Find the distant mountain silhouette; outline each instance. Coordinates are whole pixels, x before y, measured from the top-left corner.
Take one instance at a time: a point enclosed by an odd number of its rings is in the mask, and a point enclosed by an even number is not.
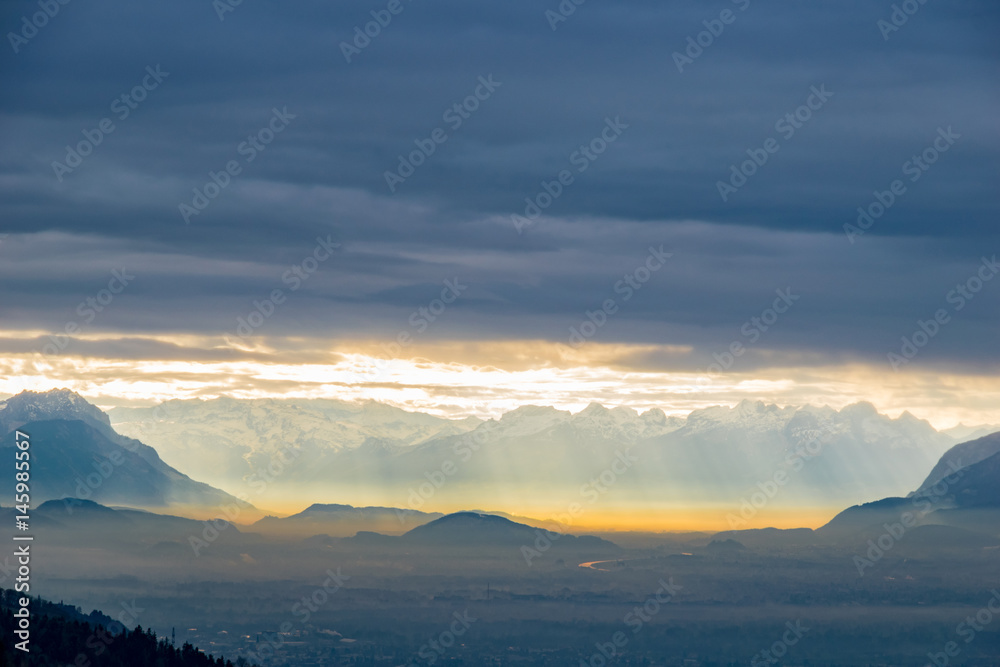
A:
[[[70,498],[45,502],[32,512],[31,520],[33,528],[44,534],[44,539],[50,544],[75,545],[82,549],[95,547],[117,550],[121,549],[130,550],[147,548],[158,543],[171,542],[182,545],[188,553],[192,553],[188,541],[190,536],[202,536],[207,525],[204,521],[131,509],[115,509],[87,500]],[[219,539],[226,544],[235,540],[257,541],[257,536],[243,536],[236,526],[220,520],[213,520],[212,524],[220,535]],[[16,511],[11,508],[0,508],[0,521],[13,526]]]
[[[416,526],[421,525],[443,516],[441,513],[428,513],[414,510],[382,507],[358,507],[342,504],[313,504],[302,512],[281,518],[270,516],[265,517],[252,524],[252,530],[271,535],[304,536],[324,534],[336,537],[350,536],[362,531],[390,534],[400,534]]]
[[[805,528],[781,529],[770,527],[767,528],[734,530],[721,532],[714,535],[709,545],[733,542],[745,548],[768,550],[799,547],[815,544],[818,540],[812,529]]]
[[[435,546],[518,546],[528,544],[534,544],[540,532],[547,532],[531,526],[514,522],[499,516],[475,512],[459,512],[450,514],[413,529],[403,535],[400,539],[408,543]],[[576,536],[564,534],[553,541],[561,546],[570,545],[581,547],[617,547],[612,542],[591,536]]]
[[[826,538],[838,539],[853,535],[879,533],[887,530],[885,526],[900,523],[905,516],[911,523],[911,529],[921,526],[949,526],[1000,537],[1000,452],[990,454],[997,442],[997,435],[991,435],[953,448],[944,455],[920,489],[906,498],[893,497],[847,508],[816,532]],[[958,465],[964,456],[974,462],[959,469]],[[923,534],[934,534],[928,530]]]
[[[816,530],[817,534],[827,539],[840,539],[854,535],[883,532],[885,523],[894,523],[900,521],[901,515],[905,512],[915,513],[916,507],[911,500],[905,498],[893,497],[850,507],[840,512],[826,524]]]
[[[736,553],[747,550],[747,547],[740,542],[731,538],[725,539],[714,539],[704,548],[707,552],[717,554]]]
[[[533,542],[536,536],[535,528],[523,524],[519,524],[502,517],[486,514],[470,512],[460,512],[450,514],[408,531],[402,538],[408,542],[430,544],[504,544]]]

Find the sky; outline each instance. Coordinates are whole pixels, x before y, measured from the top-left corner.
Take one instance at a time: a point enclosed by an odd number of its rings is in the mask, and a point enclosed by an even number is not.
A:
[[[908,410],[942,428],[959,423],[1000,423],[999,283],[997,69],[999,8],[993,2],[600,2],[375,2],[274,4],[223,0],[126,5],[96,0],[62,5],[48,18],[35,2],[2,2],[0,153],[0,394],[67,386],[105,406],[222,395],[372,398],[440,414],[487,416],[528,402],[578,410],[592,401],[679,413],[747,398],[840,406],[865,399],[892,415]]]

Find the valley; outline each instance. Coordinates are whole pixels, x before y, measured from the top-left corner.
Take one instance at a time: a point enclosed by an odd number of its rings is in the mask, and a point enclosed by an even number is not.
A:
[[[453,426],[387,411],[412,440],[381,459],[388,480],[397,462],[432,461],[450,450],[452,466],[430,467],[428,509],[448,492],[477,486],[476,465],[485,460],[498,471],[495,489],[518,478],[500,465],[513,453],[529,458],[536,480],[544,474],[563,510],[538,518],[495,510],[427,511],[410,507],[317,503],[287,516],[273,515],[171,468],[148,445],[118,434],[103,412],[71,392],[13,396],[0,411],[4,426],[31,433],[39,505],[33,510],[32,595],[106,612],[130,608],[138,625],[228,659],[266,666],[465,664],[486,665],[762,665],[787,654],[784,665],[912,665],[950,645],[958,624],[982,614],[1000,583],[1000,432],[949,447],[947,436],[912,418],[887,419],[863,404],[838,411],[748,404],[693,413],[685,421],[593,406],[576,415],[527,407],[456,434]],[[899,489],[898,470],[882,475],[872,461],[900,461],[920,450],[924,468],[906,476],[910,490],[833,511],[815,528],[756,527],[749,520],[697,531],[588,530],[584,518],[610,500],[633,500],[654,489],[668,499],[695,493],[652,478],[660,470],[694,475],[704,498],[739,491],[765,467],[722,473],[715,456],[732,459],[746,449],[772,453],[789,478],[758,489],[770,502],[795,502],[794,474],[811,483],[857,470],[848,457],[864,451],[866,475],[885,488]],[[1000,651],[1000,624],[989,619],[961,649],[961,665],[986,667]],[[316,456],[348,456],[368,447],[365,439],[313,451]],[[583,477],[562,469],[575,446],[592,457]],[[391,428],[346,409],[338,419],[374,430]],[[309,473],[284,456],[289,485]],[[336,480],[377,473],[359,465]],[[13,586],[13,569],[5,562],[0,586]],[[0,525],[13,525],[15,509],[2,507]],[[102,471],[100,483],[77,486],[93,470]],[[641,501],[629,507],[655,522]],[[285,437],[282,448],[299,448],[300,440]],[[195,488],[209,502],[188,502]],[[531,493],[544,495],[546,488],[536,481]]]

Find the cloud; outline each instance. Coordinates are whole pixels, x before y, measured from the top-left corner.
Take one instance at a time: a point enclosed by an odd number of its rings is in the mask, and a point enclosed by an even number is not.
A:
[[[316,248],[316,238],[303,237],[297,249],[238,259],[186,254],[156,244],[62,234],[12,235],[3,247],[9,256],[0,271],[9,296],[0,308],[4,319],[28,330],[57,334],[76,324],[82,337],[98,333],[114,347],[80,347],[97,355],[143,356],[132,337],[205,336],[238,341],[241,322],[252,316],[262,321],[240,345],[211,352],[223,356],[274,336],[288,355],[296,355],[295,338],[387,342],[403,336],[421,343],[538,339],[569,346],[576,343],[573,334],[595,317],[604,319],[588,342],[679,346],[692,351],[685,360],[669,359],[682,368],[704,368],[736,341],[748,349],[742,361],[747,369],[781,363],[826,364],[841,361],[883,362],[917,326],[941,308],[954,309],[947,296],[977,272],[982,255],[960,246],[903,238],[863,237],[853,246],[841,235],[666,221],[655,224],[591,218],[549,219],[541,224],[538,247],[518,253],[486,246],[471,251],[402,241],[349,242],[300,281],[293,272]],[[995,372],[995,285],[986,281],[979,296],[968,301],[914,363],[963,367],[969,372]],[[133,274],[135,279],[103,309],[88,308],[120,269]],[[437,313],[435,304],[447,282],[461,286],[459,297]],[[656,272],[642,274],[651,250],[673,254]],[[772,322],[767,312],[782,293],[790,296],[788,311]],[[609,299],[614,302],[613,315],[599,315]],[[277,289],[282,303],[265,305]],[[168,356],[187,354],[176,346]]]
[[[540,4],[518,0],[484,8],[454,1],[410,5],[348,64],[339,48],[378,6],[303,2],[294,9],[244,3],[220,20],[208,2],[126,7],[100,0],[67,7],[17,53],[4,52],[0,172],[0,273],[0,317],[13,339],[0,342],[13,356],[76,323],[72,352],[90,359],[205,363],[338,363],[328,351],[358,340],[375,347],[406,333],[420,346],[450,346],[495,358],[484,346],[497,341],[513,365],[521,340],[560,346],[609,298],[619,309],[583,347],[630,350],[605,362],[611,367],[668,372],[698,372],[737,342],[746,345],[739,373],[856,364],[889,370],[885,356],[946,302],[946,295],[998,249],[996,192],[989,179],[998,157],[993,77],[999,10],[991,2],[927,5],[887,42],[876,25],[891,9],[867,2],[781,6],[753,3],[681,74],[672,57],[728,3],[587,3],[553,32]],[[922,370],[973,375],[996,373],[997,283],[984,288],[911,363]],[[853,246],[842,230],[926,148],[944,126],[962,135]],[[509,219],[564,169],[575,169],[571,156],[619,115],[630,127],[566,187],[536,223],[519,235]],[[384,175],[439,126],[449,137],[393,194]],[[782,146],[725,202],[716,183],[776,135]],[[660,244],[674,256],[626,302],[614,286]],[[116,126],[61,182],[51,167],[107,117]],[[454,130],[443,114],[490,74],[503,84]],[[343,247],[294,291],[283,277],[328,236]],[[188,225],[178,210],[234,159],[241,169]],[[135,273],[136,281],[88,322],[79,312],[122,266]],[[833,97],[788,139],[775,126],[822,84]],[[780,288],[802,297],[754,342],[740,330],[769,307]],[[277,289],[287,298],[247,342],[235,343],[237,325]],[[276,107],[296,116],[251,162],[239,147],[269,123]],[[170,74],[123,118],[112,104],[143,81],[149,65]],[[469,288],[434,321],[419,314],[455,278]]]
[[[745,368],[739,363],[725,372],[683,368],[688,349],[596,344],[575,352],[545,341],[489,341],[420,345],[391,360],[365,340],[346,344],[335,350],[322,350],[299,342],[300,354],[261,354],[252,359],[226,359],[212,353],[155,358],[153,344],[146,359],[104,358],[87,351],[41,360],[37,355],[0,353],[0,394],[68,386],[102,406],[145,405],[176,398],[334,398],[357,401],[377,400],[404,408],[451,417],[494,417],[525,404],[548,405],[576,412],[592,402],[638,409],[658,408],[681,416],[695,409],[750,399],[789,405],[830,405],[837,408],[862,400],[871,401],[884,412],[896,416],[906,410],[943,428],[959,423],[1000,423],[1000,382],[995,374],[962,374],[907,368],[898,373],[887,373],[883,367],[863,364],[801,365]],[[270,341],[281,351],[295,341]]]

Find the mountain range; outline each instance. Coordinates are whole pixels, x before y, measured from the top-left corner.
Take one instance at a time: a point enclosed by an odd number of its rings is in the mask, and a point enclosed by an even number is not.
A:
[[[191,479],[163,462],[152,448],[115,432],[105,414],[74,393],[60,390],[40,394],[25,392],[0,403],[0,425],[8,434],[3,445],[12,448],[14,428],[31,434],[32,470],[33,526],[47,533],[45,540],[73,551],[81,547],[118,552],[140,564],[150,555],[181,563],[210,548],[222,570],[237,562],[251,565],[289,539],[310,554],[334,544],[361,552],[404,553],[411,549],[457,549],[465,553],[499,551],[516,558],[522,545],[532,545],[549,522],[495,512],[465,511],[447,514],[388,506],[357,507],[345,504],[314,504],[293,516],[256,518],[257,509],[220,490]],[[439,453],[442,442],[478,446],[470,463],[494,462],[501,477],[515,468],[502,466],[499,454],[525,456],[538,468],[547,448],[565,457],[622,448],[649,461],[668,460],[704,484],[708,473],[696,469],[697,462],[717,473],[721,458],[729,465],[750,465],[752,454],[794,451],[795,444],[816,455],[799,472],[815,467],[815,478],[829,483],[868,465],[901,465],[905,457],[919,455],[926,461],[946,438],[908,414],[891,420],[864,403],[836,411],[826,408],[784,408],[744,402],[734,408],[713,408],[697,411],[684,420],[651,411],[641,414],[592,406],[574,415],[546,408],[524,407],[458,435],[453,433],[411,443],[404,451],[385,456],[386,462]],[[831,545],[846,547],[889,534],[907,534],[909,547],[991,549],[1000,544],[1000,432],[952,446],[911,475],[911,491],[886,495],[872,502],[854,502],[819,529],[725,531],[714,536],[712,553],[740,554],[745,546],[752,549]],[[596,536],[558,537],[559,550],[573,556],[614,557],[621,548]],[[659,468],[646,464],[623,488],[641,488]],[[901,478],[877,467],[860,476],[888,486]],[[225,521],[204,522],[196,519],[220,514],[220,506],[242,509]],[[557,487],[564,470],[541,469]],[[14,509],[0,509],[12,526]],[[340,452],[366,449],[364,441]],[[693,450],[685,456],[676,454],[681,445]],[[666,452],[657,460],[654,447]],[[479,439],[468,437],[484,428]]]
[[[439,437],[464,433],[478,426],[483,421],[473,417],[459,420],[450,420],[426,414],[410,412],[374,401],[356,403],[327,399],[288,400],[268,399],[244,400],[223,397],[211,400],[171,400],[149,408],[115,408],[109,411],[110,422],[118,432],[144,441],[156,447],[164,459],[181,468],[189,465],[192,475],[203,470],[203,478],[216,485],[237,488],[243,485],[249,492],[248,479],[267,470],[274,457],[286,452],[291,444],[307,458],[318,452],[336,453],[360,450],[389,453]]]
[[[470,496],[477,505],[504,506],[512,494],[530,493],[536,503],[563,506],[579,497],[581,485],[601,474],[624,452],[641,463],[631,468],[602,503],[653,500],[661,504],[736,503],[780,470],[791,473],[775,505],[833,507],[905,493],[915,488],[956,438],[905,412],[893,420],[864,402],[837,410],[827,407],[782,407],[746,400],[733,407],[710,407],[677,418],[654,408],[643,412],[594,404],[575,414],[549,407],[524,406],[491,420],[449,420],[374,403],[353,404],[330,400],[223,399],[171,401],[149,408],[116,408],[108,413],[116,430],[153,445],[170,465],[211,484],[248,495],[260,507],[289,497],[305,506],[319,500],[421,509],[468,506]],[[816,455],[794,455],[808,444]]]
[[[15,430],[21,430],[30,436],[30,483],[32,501],[36,503],[68,497],[90,499],[106,504],[142,508],[183,510],[195,515],[215,511],[221,506],[231,504],[246,510],[253,510],[252,506],[219,489],[194,480],[163,462],[154,449],[138,441],[118,434],[111,426],[107,415],[75,393],[65,390],[55,390],[43,393],[23,392],[0,403],[0,432],[5,434],[0,442],[0,456],[14,462]],[[0,492],[6,498],[14,498],[15,476],[11,474],[0,476]]]
[[[179,509],[191,517],[232,505],[246,511],[232,520],[246,525],[262,516],[252,505],[195,478],[223,487],[264,508],[272,498],[308,499],[308,509],[285,519],[263,517],[253,529],[268,533],[349,535],[361,530],[397,533],[442,517],[436,508],[481,506],[511,507],[511,498],[527,497],[538,506],[565,507],[572,502],[601,500],[601,507],[649,505],[690,507],[709,504],[734,506],[782,473],[784,482],[769,501],[777,508],[806,504],[835,508],[923,492],[948,470],[981,462],[1000,451],[1000,432],[954,447],[954,439],[906,412],[893,420],[863,402],[837,410],[827,407],[782,407],[755,402],[696,410],[685,418],[669,417],[656,408],[643,413],[593,404],[576,414],[547,407],[524,406],[491,420],[450,420],[371,402],[252,400],[171,401],[152,408],[114,409],[110,416],[71,391],[55,390],[43,393],[24,392],[0,403],[0,432],[21,428],[32,432],[35,462],[33,497],[37,501],[67,497],[87,498],[103,504],[156,510]],[[0,491],[12,493],[12,478],[0,482]],[[139,433],[157,449],[128,436]],[[8,435],[1,447],[13,448],[14,438]]]
[[[883,549],[898,542],[925,548],[1000,548],[1000,432],[955,446],[944,454],[921,485],[905,497],[887,497],[871,502],[854,505],[840,512],[818,530],[777,531],[773,529],[728,531],[716,537],[740,540],[746,544],[780,546],[827,543],[848,546],[881,539]]]

